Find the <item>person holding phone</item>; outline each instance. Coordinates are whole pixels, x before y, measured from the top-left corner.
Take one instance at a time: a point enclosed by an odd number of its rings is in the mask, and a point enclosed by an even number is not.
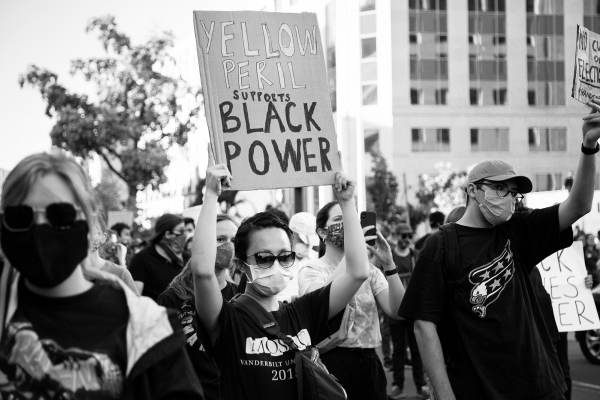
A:
[[[404,289],[394,264],[390,247],[381,234],[376,232],[376,236],[370,235],[363,238],[362,246],[368,248],[374,261],[384,272],[371,264],[368,265],[368,279],[363,283],[346,308],[341,330],[334,341],[328,340],[319,344],[323,361],[331,373],[337,377],[346,390],[349,400],[368,399],[387,400],[386,386],[387,382],[383,367],[375,349],[382,344],[377,305],[388,315],[395,318],[404,294]],[[346,271],[346,256],[349,249],[345,247],[346,241],[342,209],[337,202],[330,202],[320,209],[316,217],[317,233],[321,239],[319,259],[307,262],[299,272],[299,284],[300,294],[306,294],[323,287]],[[363,226],[363,232],[375,232],[374,225]],[[369,246],[364,241],[375,240],[374,246]]]

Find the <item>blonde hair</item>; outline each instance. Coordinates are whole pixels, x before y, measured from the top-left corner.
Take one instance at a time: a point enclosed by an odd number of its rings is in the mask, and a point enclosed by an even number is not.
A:
[[[101,230],[98,223],[97,206],[89,178],[81,166],[70,156],[63,151],[57,150],[50,153],[39,153],[28,156],[19,162],[8,174],[3,185],[0,200],[0,207],[21,204],[27,196],[31,188],[37,180],[49,174],[56,174],[70,187],[80,208],[85,216],[92,237],[98,234]]]

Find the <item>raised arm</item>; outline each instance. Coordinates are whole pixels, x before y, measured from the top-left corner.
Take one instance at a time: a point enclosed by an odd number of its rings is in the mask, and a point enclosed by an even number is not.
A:
[[[214,166],[209,166],[206,173],[206,191],[203,205],[196,226],[192,247],[192,253],[190,261],[190,267],[194,277],[195,307],[200,321],[208,333],[213,343],[218,335],[218,329],[217,320],[222,308],[223,300],[215,273],[216,241],[217,199],[221,192],[222,182],[228,181],[230,175],[226,167],[221,164]]]
[[[394,319],[398,319],[398,311],[404,295],[405,289],[397,272],[397,268],[393,260],[392,252],[388,243],[379,231],[377,234],[377,240],[375,246],[368,246],[373,257],[372,259],[375,264],[383,269],[384,273],[396,272],[391,275],[386,275],[386,279],[388,284],[388,288],[384,290],[376,296],[377,303],[386,315]]]
[[[561,231],[569,227],[580,218],[590,212],[593,198],[594,188],[594,182],[596,169],[595,154],[587,154],[581,153],[578,164],[571,191],[568,197],[559,207],[559,225]],[[588,149],[593,149],[597,146],[597,142],[600,137],[600,102],[593,99],[590,105],[594,111],[590,114],[585,116],[582,129],[583,133],[583,146]]]
[[[441,345],[436,326],[433,322],[420,320],[414,321],[414,331],[420,354],[426,371],[433,384],[434,391],[438,400],[456,400],[448,377]]]
[[[348,180],[338,173],[336,176],[336,181],[333,187],[335,196],[340,206],[342,211],[344,231],[344,250],[346,266],[345,272],[337,276],[332,282],[330,291],[329,316],[332,317],[339,313],[345,307],[362,284],[369,277],[369,264],[367,256],[367,250],[363,233],[359,220],[353,197],[355,188],[354,183]]]

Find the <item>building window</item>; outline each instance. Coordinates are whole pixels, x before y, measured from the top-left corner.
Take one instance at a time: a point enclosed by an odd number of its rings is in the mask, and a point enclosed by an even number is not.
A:
[[[376,154],[380,152],[379,139],[379,129],[364,129],[364,148],[366,153]]]
[[[423,104],[423,92],[421,89],[417,89],[411,88],[410,91],[411,103],[412,105],[416,105]]]
[[[446,43],[447,41],[447,35],[445,34],[440,34],[436,36],[436,41],[439,43]]]
[[[363,59],[368,58],[372,58],[376,56],[376,38],[374,37],[370,37],[368,38],[364,38],[361,40],[362,46],[362,57]]]
[[[492,151],[509,151],[509,132],[508,128],[472,128],[470,131],[471,147],[471,151],[475,152]]]
[[[562,181],[562,173],[543,173],[535,175],[535,191],[541,191],[558,190],[562,189],[563,182]]]
[[[435,104],[438,105],[443,105],[447,104],[447,89],[443,88],[441,89],[436,89],[435,92]]]
[[[409,42],[415,44],[421,43],[420,42],[420,34],[416,33],[414,33],[409,35]]]
[[[507,89],[503,88],[501,89],[494,89],[493,92],[493,96],[494,104],[497,105],[502,105],[506,104],[506,101]]]
[[[362,86],[362,104],[365,105],[372,105],[377,104],[377,85],[375,84],[366,84]]]
[[[360,3],[360,10],[361,12],[368,11],[372,11],[376,9],[376,0],[360,0],[359,5]]]
[[[471,88],[469,92],[470,96],[470,104],[473,105],[480,105],[481,103],[481,91],[482,90],[478,89]]]
[[[411,128],[412,150],[414,152],[444,152],[450,150],[450,132],[448,128]]]
[[[528,129],[528,139],[530,152],[548,152],[559,151],[563,152],[566,151],[566,127],[555,127],[551,128],[545,127],[534,127]]]

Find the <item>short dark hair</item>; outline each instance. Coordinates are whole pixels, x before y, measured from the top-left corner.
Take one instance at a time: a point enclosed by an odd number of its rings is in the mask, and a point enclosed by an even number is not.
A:
[[[190,224],[195,227],[195,222],[193,218],[191,218],[187,217],[183,219],[184,225],[186,225]]]
[[[436,211],[431,213],[430,212],[429,219],[430,227],[433,228],[437,228],[442,225],[444,224],[445,218],[445,214],[440,211]]]
[[[268,205],[265,210],[267,212],[271,213],[275,215],[280,219],[287,224],[289,224],[289,218],[287,214],[283,211],[277,208],[270,205]]]
[[[283,221],[275,214],[268,211],[258,213],[253,216],[246,219],[242,222],[237,231],[234,241],[236,258],[243,261],[247,260],[247,252],[249,245],[249,237],[253,232],[268,228],[278,228],[283,230],[288,237],[291,244],[292,238],[292,232],[287,223]]]
[[[122,233],[122,231],[126,229],[131,230],[130,226],[124,223],[120,222],[119,223],[115,223],[110,229],[115,232],[116,232],[119,237]]]

